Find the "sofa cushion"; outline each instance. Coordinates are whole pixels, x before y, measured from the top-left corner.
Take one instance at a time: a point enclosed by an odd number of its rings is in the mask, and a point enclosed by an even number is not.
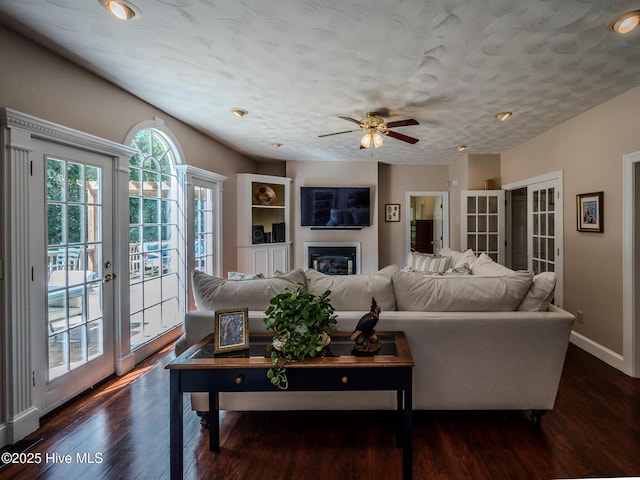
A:
[[[209,275],[197,270],[192,273],[192,282],[195,301],[198,309],[215,311],[217,310],[246,307],[250,310],[265,310],[269,305],[270,299],[288,289],[294,292],[301,284],[305,285],[306,280],[303,269],[297,269],[280,276],[270,278],[247,280],[229,280]]]
[[[532,272],[515,272],[509,276],[427,276],[419,274],[406,272],[395,272],[392,278],[396,299],[397,309],[401,311],[440,311],[444,312],[459,311],[515,311],[532,284],[533,276]]]
[[[399,267],[395,265],[390,265],[373,274],[343,275],[327,275],[311,269],[305,271],[309,293],[316,295],[321,294],[327,290],[331,290],[330,300],[335,309],[339,311],[361,311],[368,312],[371,306],[371,300],[373,296],[383,311],[389,311],[397,309],[392,281],[392,274],[399,271]]]
[[[448,247],[443,247],[438,253],[442,256],[448,256],[452,257],[451,268],[455,270],[466,266],[470,267],[476,259],[476,257],[472,249],[468,249],[464,252],[457,251],[452,249]]]
[[[409,252],[406,265],[403,269],[403,271],[413,271],[429,273],[443,273],[449,269],[452,265],[452,257],[429,254],[417,252]]]
[[[534,277],[532,285],[518,307],[517,311],[547,311],[554,296],[556,281],[556,274],[553,272],[542,272]]]
[[[508,268],[494,261],[489,255],[482,253],[471,265],[471,275],[494,276],[508,276],[515,274],[514,270]]]

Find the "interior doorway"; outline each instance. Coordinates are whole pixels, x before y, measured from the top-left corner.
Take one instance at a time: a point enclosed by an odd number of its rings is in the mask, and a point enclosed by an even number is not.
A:
[[[448,192],[420,191],[408,191],[406,195],[406,203],[405,210],[407,214],[406,229],[406,242],[407,252],[417,252],[431,254],[436,254],[444,247],[449,245],[449,215]]]
[[[509,207],[508,212],[508,218],[511,226],[507,230],[510,236],[510,242],[508,242],[507,266],[514,270],[525,270],[528,268],[527,229],[527,188],[519,188],[508,192],[507,203]]]

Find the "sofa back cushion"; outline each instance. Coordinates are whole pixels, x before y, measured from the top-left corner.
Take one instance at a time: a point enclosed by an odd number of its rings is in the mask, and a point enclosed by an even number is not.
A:
[[[444,312],[457,311],[514,311],[519,305],[532,284],[533,276],[532,272],[515,272],[509,276],[429,276],[415,273],[403,272],[395,272],[392,277],[396,300],[397,309],[401,311],[440,311]]]
[[[392,265],[372,274],[346,275],[327,275],[312,269],[306,270],[307,284],[309,292],[315,295],[321,294],[327,290],[331,290],[330,300],[334,308],[338,311],[361,311],[368,312],[371,306],[372,297],[375,297],[377,303],[383,311],[389,311],[397,309],[391,275],[399,270],[398,266]]]
[[[192,273],[192,282],[195,301],[198,309],[212,311],[235,308],[242,308],[246,307],[250,310],[257,310],[264,311],[269,305],[270,299],[288,289],[294,292],[302,283],[303,287],[306,281],[303,269],[297,269],[277,277],[247,280],[229,280],[209,275],[197,270]]]

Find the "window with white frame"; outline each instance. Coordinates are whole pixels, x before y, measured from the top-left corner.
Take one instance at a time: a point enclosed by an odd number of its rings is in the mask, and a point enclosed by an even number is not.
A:
[[[222,266],[221,258],[222,240],[222,186],[227,177],[187,165],[178,167],[185,187],[187,211],[186,219],[187,263],[187,271],[199,270],[211,275],[220,275]],[[191,290],[191,282],[187,282],[188,293],[188,309],[192,311],[196,308]]]
[[[181,190],[176,165],[180,163],[179,154],[172,141],[162,131],[152,128],[145,128],[137,132],[130,145],[139,152],[130,159],[129,174],[129,277],[130,285],[130,348],[135,349],[180,324],[183,320],[184,304],[184,278],[182,228],[183,221],[180,208]]]

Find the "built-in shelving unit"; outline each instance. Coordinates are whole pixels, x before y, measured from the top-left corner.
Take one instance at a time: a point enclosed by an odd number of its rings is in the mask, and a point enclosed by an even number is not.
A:
[[[291,242],[290,237],[290,191],[292,182],[290,178],[264,175],[246,174],[238,174],[237,179],[238,211],[237,231],[238,253],[238,271],[246,273],[261,273],[267,276],[273,276],[277,270],[285,272],[290,269]]]

